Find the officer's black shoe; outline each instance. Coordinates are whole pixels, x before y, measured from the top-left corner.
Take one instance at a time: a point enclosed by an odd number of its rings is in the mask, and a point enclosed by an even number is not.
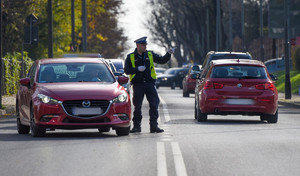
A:
[[[160,127],[156,127],[154,128],[150,128],[150,133],[160,133],[164,132],[164,130],[159,128]]]
[[[141,132],[141,127],[139,126],[134,126],[130,131],[130,133],[134,133]]]

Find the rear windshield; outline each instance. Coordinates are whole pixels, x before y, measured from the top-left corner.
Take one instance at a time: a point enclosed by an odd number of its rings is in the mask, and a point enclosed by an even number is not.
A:
[[[218,55],[212,56],[212,60],[227,59],[251,59],[250,56],[246,55],[240,55],[230,54],[227,54],[223,55]]]
[[[251,66],[217,66],[213,68],[211,76],[213,78],[232,78],[251,79],[266,79],[267,77],[267,75],[265,70],[263,67]]]

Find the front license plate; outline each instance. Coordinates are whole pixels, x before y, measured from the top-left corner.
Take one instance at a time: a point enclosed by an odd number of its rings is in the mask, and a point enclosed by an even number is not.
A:
[[[77,107],[73,107],[72,109],[72,113],[75,115],[98,115],[102,113],[102,109],[100,107],[96,108],[85,108]]]
[[[254,104],[254,101],[251,99],[226,99],[225,102],[226,104],[237,105],[250,105]]]

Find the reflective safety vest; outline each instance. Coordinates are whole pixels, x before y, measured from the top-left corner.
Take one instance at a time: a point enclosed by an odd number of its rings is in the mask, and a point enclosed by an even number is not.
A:
[[[150,63],[151,77],[154,79],[156,79],[156,73],[154,68],[153,57],[152,53],[151,51],[147,51],[149,52],[147,53],[150,61]],[[130,53],[131,64],[132,62],[132,68],[135,68],[135,57],[133,52],[131,55]],[[130,77],[130,81],[132,81],[133,77],[134,79],[135,74],[131,74]]]

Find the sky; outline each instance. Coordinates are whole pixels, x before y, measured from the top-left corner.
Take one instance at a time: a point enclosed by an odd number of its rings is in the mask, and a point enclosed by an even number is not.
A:
[[[124,33],[127,37],[128,35],[128,40],[127,45],[128,43],[129,49],[124,53],[128,53],[133,52],[136,46],[134,42],[134,40],[135,40],[141,37],[145,36],[149,37],[147,39],[148,43],[147,48],[148,50],[152,50],[159,54],[166,54],[164,53],[164,49],[158,46],[153,43],[151,43],[151,37],[150,33],[144,25],[147,21],[149,19],[149,15],[151,11],[151,10],[148,4],[147,5],[147,0],[123,0],[123,4],[124,3],[121,7],[125,14],[120,16],[119,21],[120,27],[121,25],[124,29]]]

